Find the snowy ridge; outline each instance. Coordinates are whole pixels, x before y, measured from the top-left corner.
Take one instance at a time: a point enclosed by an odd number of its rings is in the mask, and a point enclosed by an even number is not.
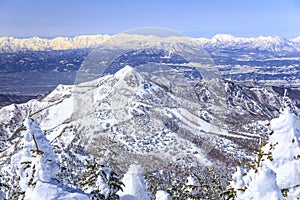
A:
[[[83,35],[81,36],[77,36],[73,38],[65,37],[57,37],[53,39],[45,39],[37,37],[28,38],[22,39],[11,37],[0,37],[0,52],[12,52],[29,50],[33,51],[56,50],[78,49],[81,48],[91,48],[103,43],[105,41],[111,37],[107,35]]]
[[[59,37],[52,39],[45,39],[37,37],[27,38],[22,39],[11,37],[0,37],[0,52],[12,52],[29,50],[33,51],[56,50],[78,49],[83,48],[91,48],[105,43],[105,45],[113,45],[124,44],[124,41],[128,40],[133,41],[133,37],[135,44],[131,43],[130,45],[137,45],[142,42],[144,43],[153,45],[162,41],[174,43],[178,42],[193,46],[198,45],[202,46],[205,48],[223,48],[252,49],[265,50],[273,52],[284,51],[292,52],[295,51],[300,51],[300,37],[289,40],[278,36],[263,36],[246,38],[244,37],[236,37],[229,34],[218,34],[210,39],[206,38],[192,38],[180,36],[174,36],[166,38],[161,38],[151,35],[147,36],[141,35],[135,35],[122,33],[118,35],[87,35],[77,36],[73,38],[65,37]],[[113,40],[109,39],[113,38]]]

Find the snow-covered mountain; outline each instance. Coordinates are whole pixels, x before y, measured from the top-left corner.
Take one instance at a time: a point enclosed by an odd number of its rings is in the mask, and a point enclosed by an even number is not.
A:
[[[207,41],[205,45],[209,47],[216,48],[223,48],[234,47],[239,45],[243,45],[247,44],[252,41],[252,38],[249,38],[235,37],[229,34],[218,34],[214,36],[214,37]]]
[[[230,154],[247,155],[247,149],[253,148],[250,144],[259,136],[253,132],[252,127],[260,127],[252,121],[266,120],[276,116],[282,100],[276,91],[272,88],[238,86],[232,82],[219,79],[214,79],[198,82],[193,85],[175,85],[171,88],[167,85],[155,82],[131,67],[127,66],[119,71],[114,75],[107,75],[101,78],[74,86],[61,85],[48,95],[38,100],[32,100],[25,104],[5,106],[0,110],[1,128],[1,154],[3,158],[14,152],[19,140],[23,122],[28,116],[37,122],[57,151],[67,149],[74,152],[77,146],[84,147],[87,152],[95,153],[95,147],[112,138],[119,145],[115,151],[122,152],[118,160],[124,160],[124,154],[127,161],[136,159],[140,162],[153,167],[153,162],[159,166],[165,163],[177,161],[182,164],[197,163],[202,165],[230,163]],[[148,156],[152,157],[151,164],[147,161]],[[247,143],[240,143],[240,139],[247,141]],[[299,111],[295,105],[295,110]]]
[[[292,41],[290,41],[284,38],[277,37],[270,37],[272,36],[265,37],[261,36],[252,40],[254,41],[248,45],[250,46],[248,47],[253,48],[260,50],[264,50],[276,52],[285,51],[289,51],[291,52],[299,50],[299,48],[298,50],[299,44]]]
[[[275,132],[270,138],[271,144],[264,148],[272,150],[273,144],[281,141],[282,137],[278,137],[277,133],[286,134],[281,124],[287,121],[293,121],[294,117],[281,117],[279,109],[283,104],[288,105],[293,112],[300,113],[300,104],[299,91],[272,86],[259,86],[252,82],[243,84],[223,79],[218,75],[217,69],[227,70],[231,77],[236,76],[238,80],[256,80],[252,72],[274,82],[283,79],[297,83],[299,71],[299,38],[289,40],[278,37],[241,38],[226,34],[218,34],[211,39],[203,38],[172,37],[162,38],[150,35],[119,34],[114,36],[101,35],[70,38],[56,38],[48,40],[35,37],[26,39],[2,38],[0,44],[2,62],[0,66],[3,72],[11,74],[15,80],[15,73],[25,72],[30,78],[29,85],[34,83],[31,77],[38,77],[37,84],[45,80],[40,75],[34,76],[32,72],[46,73],[47,79],[51,72],[59,74],[63,72],[74,73],[76,85],[60,85],[50,93],[22,104],[11,104],[0,109],[0,198],[22,195],[27,199],[71,198],[92,199],[98,190],[97,199],[118,192],[122,199],[149,199],[155,195],[169,199],[176,196],[175,182],[189,185],[189,193],[196,195],[202,190],[205,197],[216,198],[224,191],[229,172],[238,163],[246,163],[254,159],[252,152],[260,148],[258,141],[266,141],[269,133],[268,123]],[[252,191],[257,189],[255,183],[274,182],[268,190],[274,190],[279,197],[285,189],[298,185],[298,174],[292,179],[293,174],[289,175],[291,182],[286,185],[286,177],[280,173],[291,166],[283,165],[278,169],[278,163],[282,163],[281,157],[276,157],[286,145],[280,144],[274,146],[280,149],[273,156],[273,163],[257,171],[264,178],[257,180],[255,170],[243,178],[242,173],[238,174],[236,192],[244,190],[241,180],[246,184],[251,179],[249,190],[244,195],[253,196]],[[218,186],[204,192],[203,185],[211,185],[217,176],[213,173],[203,174],[198,170],[213,166],[224,177],[215,182]],[[289,129],[288,133],[293,133],[296,129],[297,135],[291,134],[283,139],[295,146],[299,132],[298,127]],[[111,179],[117,183],[121,178],[114,170],[121,174],[125,174],[122,180],[124,184],[123,192],[109,185]],[[298,150],[288,156],[290,161],[299,157]],[[268,121],[279,116],[279,120]],[[185,193],[187,187],[183,186]],[[218,187],[220,191],[214,191]]]
[[[210,40],[209,40],[204,43],[204,47],[208,48],[217,49],[227,49],[225,48],[233,49],[254,50],[274,52],[296,52],[300,50],[299,45],[299,40],[297,40],[297,38],[289,40],[281,37],[275,36],[262,36],[249,38],[241,37],[235,37],[229,34],[217,34]]]
[[[272,52],[287,51],[287,52],[300,51],[300,42],[299,37],[290,40],[275,36],[262,36],[249,38],[241,37],[236,37],[229,34],[218,34],[210,39],[204,38],[189,38],[177,36],[169,37],[169,40],[181,42],[191,42],[195,45],[200,45],[206,48],[225,48],[246,49],[251,50],[255,49],[260,50],[264,50]],[[12,52],[29,50],[33,51],[56,50],[78,49],[85,48],[92,48],[98,45],[100,45],[107,41],[114,36],[104,35],[85,35],[72,38],[66,37],[59,37],[51,39],[45,39],[37,37],[27,38],[22,39],[11,37],[4,37],[0,38],[0,52]],[[130,38],[129,41],[134,36],[137,41],[148,40],[149,44],[153,44],[153,41],[157,39],[157,36],[149,36],[126,34],[118,34],[118,40],[109,40],[118,43],[123,43]]]
[[[45,39],[37,37],[27,38],[22,39],[11,37],[0,37],[0,52],[6,52],[27,51],[25,50],[34,51],[57,50],[77,49],[84,48],[91,48],[103,43],[105,41],[111,37],[107,35],[83,35],[72,38],[66,37],[57,37],[53,39]]]
[[[138,163],[144,167],[147,173],[157,169],[168,170],[174,166],[178,169],[203,166],[230,167],[237,161],[243,162],[251,157],[251,153],[256,147],[258,138],[266,132],[265,124],[271,119],[279,115],[279,109],[285,100],[275,88],[251,85],[247,86],[238,85],[232,82],[217,78],[205,80],[199,80],[185,85],[173,83],[172,87],[166,82],[157,79],[153,80],[145,74],[130,66],[126,66],[114,74],[110,74],[94,80],[76,85],[60,85],[53,91],[47,95],[37,100],[32,100],[23,104],[14,104],[4,107],[0,111],[0,163],[3,169],[2,178],[8,182],[12,181],[12,176],[15,172],[11,167],[14,155],[24,155],[19,151],[24,148],[22,142],[24,138],[31,146],[35,146],[27,130],[29,121],[41,135],[45,135],[46,139],[40,138],[41,142],[48,141],[52,146],[61,169],[65,170],[58,179],[71,188],[80,188],[79,179],[81,171],[86,159],[91,156],[101,159],[123,172],[129,165]],[[290,105],[299,114],[299,99],[290,95]],[[59,190],[56,185],[39,185],[44,183],[38,181],[38,188],[54,187],[51,191]],[[24,180],[28,180],[27,176],[22,176]],[[72,194],[63,193],[67,196]],[[19,163],[24,163],[21,159]]]

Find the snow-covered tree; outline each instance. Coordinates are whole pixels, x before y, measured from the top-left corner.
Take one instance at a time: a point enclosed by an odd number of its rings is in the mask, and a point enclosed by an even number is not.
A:
[[[142,167],[138,165],[132,164],[129,168],[127,173],[124,176],[122,180],[125,186],[122,192],[118,192],[119,195],[121,200],[150,200],[151,198],[149,193],[148,192],[147,193],[145,180],[143,174],[143,169]]]
[[[234,190],[234,194],[228,196],[229,197],[243,200],[244,199],[272,199],[276,200],[283,199],[280,189],[277,184],[276,179],[276,175],[273,170],[264,165],[255,169],[251,169],[247,172],[243,171],[239,167],[232,177],[231,186]]]
[[[91,199],[90,195],[84,193],[79,191],[70,191],[63,185],[57,182],[56,175],[59,171],[59,166],[56,160],[56,156],[49,141],[44,135],[39,126],[31,119],[26,119],[24,122],[26,129],[23,133],[22,143],[22,147],[21,151],[14,155],[11,160],[14,172],[19,176],[19,181],[17,189],[11,198],[16,199],[24,198],[25,200],[48,199],[79,199],[86,200]]]
[[[273,119],[268,126],[270,127],[269,139],[268,142],[264,143],[260,139],[260,150],[255,151],[256,159],[253,164],[249,164],[250,169],[248,171],[238,167],[237,170],[233,175],[229,190],[227,191],[227,195],[232,198],[243,199],[283,199],[283,197],[288,197],[289,199],[300,198],[300,118],[293,113],[288,107],[281,108],[281,112],[279,118]]]
[[[264,162],[266,165],[276,173],[276,179],[279,186],[282,191],[291,198],[296,197],[300,197],[300,118],[291,111],[289,107],[287,107],[282,109],[279,118],[273,119],[270,124],[270,131],[269,141],[267,145],[263,147],[263,151],[264,150],[270,149],[272,159],[269,159]]]
[[[167,192],[160,190],[158,191],[157,191],[155,196],[155,200],[172,200],[172,197]]]
[[[186,181],[186,183],[184,187],[185,198],[189,199],[193,199],[197,198],[200,192],[200,184],[198,180],[192,176],[189,176]]]
[[[22,144],[22,149],[19,153],[15,154],[12,158],[12,164],[14,169],[20,180],[19,183],[21,193],[25,193],[25,196],[29,194],[34,188],[37,182],[38,181],[50,183],[56,181],[56,175],[59,171],[59,167],[56,161],[56,156],[49,141],[45,136],[37,124],[31,119],[25,119],[24,123],[26,130],[23,135]]]

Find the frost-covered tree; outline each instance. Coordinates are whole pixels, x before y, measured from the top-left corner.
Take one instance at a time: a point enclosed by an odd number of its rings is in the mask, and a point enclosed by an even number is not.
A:
[[[167,192],[160,190],[158,191],[157,191],[155,196],[155,200],[172,200],[172,197]]]
[[[12,162],[13,168],[19,177],[19,194],[29,195],[35,187],[37,181],[45,182],[50,183],[56,181],[56,175],[59,171],[59,167],[56,161],[56,156],[49,141],[45,136],[37,124],[31,119],[27,119],[23,122],[27,130],[23,132],[22,149],[19,153],[15,154],[12,158]]]
[[[166,179],[172,180],[167,186],[158,188],[158,190],[164,190],[170,194],[173,200],[188,199],[224,199],[223,193],[226,191],[226,184],[229,177],[223,174],[225,172],[214,168],[200,168],[202,169],[197,168],[192,168],[188,170],[179,172],[182,174],[172,176],[175,175],[170,172],[171,176],[164,175]]]
[[[269,141],[267,145],[263,147],[263,151],[264,150],[270,149],[272,159],[269,159],[264,162],[266,165],[276,173],[276,179],[279,187],[289,198],[293,198],[300,197],[300,118],[291,111],[289,107],[287,107],[282,109],[279,118],[273,119],[270,124],[270,131]]]
[[[280,189],[277,184],[276,179],[276,175],[273,170],[264,165],[255,169],[251,169],[247,172],[243,171],[239,167],[232,177],[231,186],[233,190],[230,191],[233,192],[229,197],[243,200],[244,199],[272,199],[276,200],[283,199]]]
[[[96,161],[95,160],[93,161],[87,161],[86,168],[86,170],[83,176],[81,184],[85,192],[92,194],[94,199],[107,199],[112,200],[119,199],[119,195],[117,193],[118,191],[122,191],[122,186],[124,186],[124,184],[122,183],[118,174],[110,168],[104,166],[100,164]]]
[[[229,190],[227,191],[227,195],[232,198],[241,199],[283,199],[283,197],[288,197],[289,199],[300,198],[300,118],[293,113],[288,107],[281,108],[281,112],[279,118],[273,119],[268,125],[270,128],[269,138],[268,142],[264,143],[260,139],[260,150],[255,151],[256,159],[253,164],[248,165],[249,169],[247,170],[238,167],[237,170],[233,175]]]
[[[122,192],[118,192],[119,195],[121,200],[142,200],[140,199],[146,200],[150,200],[151,198],[149,193],[148,192],[147,193],[145,180],[143,174],[143,169],[142,167],[138,165],[132,164],[129,168],[127,173],[124,176],[122,180],[125,186]]]
[[[56,156],[49,141],[44,135],[39,126],[31,119],[27,119],[23,122],[26,128],[22,135],[22,147],[20,151],[12,157],[11,161],[13,170],[18,176],[18,187],[15,191],[11,199],[23,199],[27,200],[46,199],[79,199],[86,200],[91,199],[89,195],[79,191],[70,191],[63,185],[57,182],[56,175],[59,171],[59,166],[56,160]]]

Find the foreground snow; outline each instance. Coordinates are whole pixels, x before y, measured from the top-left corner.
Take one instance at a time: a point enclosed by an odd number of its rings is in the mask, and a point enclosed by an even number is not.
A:
[[[93,198],[87,194],[85,194],[81,192],[76,191],[72,192],[68,191],[64,188],[54,184],[48,183],[44,183],[40,181],[38,181],[33,191],[27,192],[26,191],[26,195],[25,199],[32,200],[42,199],[47,200],[53,199],[58,200],[88,200]]]

